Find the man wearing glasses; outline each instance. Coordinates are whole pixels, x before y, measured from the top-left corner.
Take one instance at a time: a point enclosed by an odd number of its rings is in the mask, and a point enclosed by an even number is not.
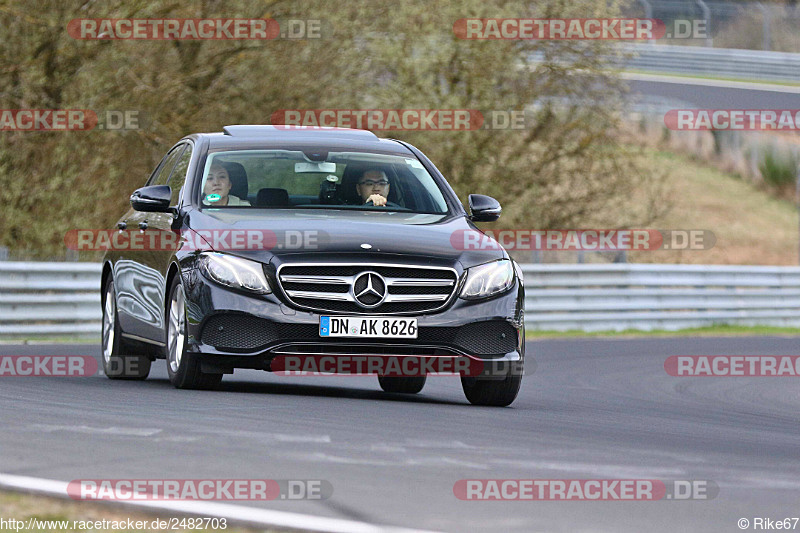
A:
[[[366,170],[359,179],[356,188],[364,203],[371,201],[374,206],[386,206],[390,187],[388,179],[385,173],[381,170]]]

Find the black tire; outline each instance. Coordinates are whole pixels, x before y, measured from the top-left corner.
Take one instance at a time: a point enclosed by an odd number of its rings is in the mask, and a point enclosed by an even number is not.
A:
[[[427,376],[394,377],[378,375],[378,380],[381,387],[385,392],[413,394],[419,393],[424,387]]]
[[[222,380],[222,374],[215,374],[202,372],[198,354],[188,352],[185,295],[180,276],[176,275],[171,281],[166,311],[167,340],[166,353],[167,368],[170,381],[174,387],[181,389],[215,389]]]
[[[493,379],[465,376],[461,377],[462,388],[467,399],[472,405],[502,407],[510,405],[516,398],[520,389],[524,365],[520,362],[511,365],[507,376],[502,379]]]
[[[102,309],[103,314],[101,344],[102,364],[105,375],[110,379],[143,380],[148,377],[151,366],[151,358],[147,355],[134,355],[122,338],[117,309],[114,282],[110,277],[103,290]]]

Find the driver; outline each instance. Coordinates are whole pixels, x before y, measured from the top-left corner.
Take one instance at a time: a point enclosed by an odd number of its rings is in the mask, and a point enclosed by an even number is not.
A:
[[[387,198],[389,193],[390,183],[384,171],[375,169],[376,170],[368,170],[363,173],[359,179],[356,186],[358,194],[362,199],[363,203],[372,202],[374,206],[385,206],[387,203]]]

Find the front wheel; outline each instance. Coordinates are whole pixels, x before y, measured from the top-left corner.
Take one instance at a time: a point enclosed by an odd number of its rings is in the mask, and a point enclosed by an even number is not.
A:
[[[177,388],[184,389],[213,389],[221,382],[222,374],[214,374],[202,372],[198,355],[187,351],[187,334],[186,303],[185,292],[178,274],[171,283],[167,325],[167,368],[170,382]]]
[[[110,278],[106,284],[103,299],[102,336],[102,362],[105,375],[110,379],[144,380],[148,377],[151,366],[151,359],[146,355],[129,355],[129,349],[122,339],[116,304],[114,281]]]
[[[507,376],[502,379],[489,379],[465,376],[461,377],[462,388],[467,399],[472,405],[503,407],[510,405],[516,398],[520,389],[523,372],[523,365],[521,361],[511,365]]]
[[[383,376],[379,375],[378,378],[379,383],[382,389],[386,392],[413,394],[419,393],[423,388],[426,382],[426,376],[396,377]]]

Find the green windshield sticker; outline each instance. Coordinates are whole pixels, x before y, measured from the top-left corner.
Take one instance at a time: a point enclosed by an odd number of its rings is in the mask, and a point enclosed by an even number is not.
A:
[[[211,203],[218,202],[221,198],[221,196],[217,194],[211,194],[206,196],[206,201]]]

